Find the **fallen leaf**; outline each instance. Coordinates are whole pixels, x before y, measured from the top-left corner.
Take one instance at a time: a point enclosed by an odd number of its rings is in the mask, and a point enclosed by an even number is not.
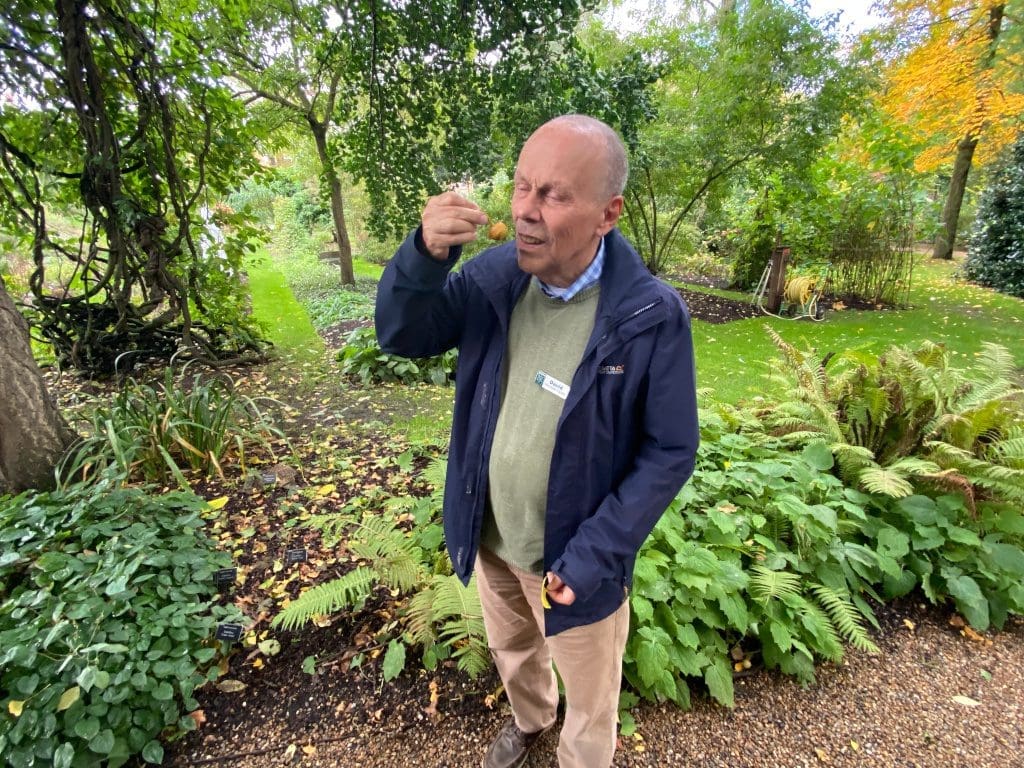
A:
[[[284,761],[291,761],[294,757],[297,751],[297,745],[293,743],[289,744],[284,753]]]
[[[850,745],[853,750],[853,751],[857,752],[860,750],[860,746],[858,742],[854,740],[851,740]]]
[[[204,724],[206,721],[205,712],[201,709],[197,709],[187,715],[192,718],[197,728]]]
[[[314,756],[317,752],[317,747],[314,745],[306,745],[302,747],[302,751],[305,755],[310,756]]]
[[[221,509],[225,506],[229,499],[229,496],[223,496],[211,500],[207,500],[207,504],[210,509],[217,510]]]
[[[814,750],[817,757],[820,762],[826,763],[830,763],[830,758],[828,754],[823,750],[819,748],[815,748]]]
[[[258,643],[258,650],[268,656],[275,656],[280,652],[281,648],[280,642],[275,639],[268,639]]]
[[[954,614],[949,621],[949,625],[958,628],[962,628],[966,626],[966,622],[960,615]]]
[[[247,687],[246,684],[238,680],[232,679],[228,679],[216,683],[216,688],[223,692],[230,693],[239,692],[243,690]]]
[[[8,703],[8,709],[9,713],[16,717],[20,716],[22,713],[25,701],[21,700],[10,700]]]
[[[79,686],[73,686],[65,691],[61,696],[56,707],[58,712],[66,710],[74,704],[79,698],[80,694],[80,690]]]
[[[318,488],[317,495],[320,497],[326,497],[335,492],[336,490],[336,484],[327,484]]]
[[[264,664],[264,663],[262,659],[261,658],[257,658],[252,662],[252,666],[257,669],[263,668]]]
[[[436,721],[439,717],[439,713],[437,709],[437,705],[439,701],[439,693],[437,680],[435,679],[428,684],[430,694],[429,703],[424,711],[432,720]]]
[[[903,623],[909,631],[913,632],[916,627],[915,623],[908,619],[903,619]]]
[[[975,707],[980,706],[980,702],[969,697],[960,695],[952,697],[952,701],[959,704],[963,706],[971,707]]]

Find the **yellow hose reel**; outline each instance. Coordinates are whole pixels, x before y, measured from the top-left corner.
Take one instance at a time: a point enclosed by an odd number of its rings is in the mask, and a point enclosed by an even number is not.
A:
[[[807,305],[811,297],[815,282],[813,278],[805,276],[800,276],[787,281],[783,292],[785,301],[791,304]]]

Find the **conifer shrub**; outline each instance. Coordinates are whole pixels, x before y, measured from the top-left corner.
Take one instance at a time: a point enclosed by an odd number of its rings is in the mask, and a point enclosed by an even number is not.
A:
[[[1021,133],[1011,151],[1008,160],[996,173],[980,202],[964,272],[968,279],[1010,295],[1024,298],[1024,133]]]

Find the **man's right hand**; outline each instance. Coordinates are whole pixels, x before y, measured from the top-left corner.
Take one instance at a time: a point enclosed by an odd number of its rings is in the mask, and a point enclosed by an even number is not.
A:
[[[477,228],[488,223],[487,215],[474,203],[453,192],[446,192],[428,199],[422,215],[421,224],[421,232],[424,244],[432,257],[443,261],[449,257],[449,248],[456,245],[463,245],[477,238]]]

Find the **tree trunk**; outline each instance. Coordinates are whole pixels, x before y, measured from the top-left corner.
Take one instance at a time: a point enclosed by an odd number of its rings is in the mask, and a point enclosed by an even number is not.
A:
[[[978,139],[970,135],[965,137],[958,143],[952,176],[942,214],[942,222],[934,243],[933,258],[948,260],[952,259],[959,218],[968,177]]]
[[[341,281],[342,285],[351,285],[355,283],[350,242],[345,221],[344,208],[341,186],[341,181],[328,153],[326,131],[326,126],[310,120],[310,125],[315,141],[318,155],[322,165],[324,176],[329,184],[332,216],[336,233],[336,241],[338,246]]]
[[[53,470],[61,455],[76,437],[65,422],[46,388],[39,369],[31,353],[27,326],[0,280],[0,493],[15,493],[27,489],[53,487]]]
[[[943,208],[941,227],[936,236],[933,252],[933,258],[951,260],[957,232],[957,226],[967,181],[978,139],[971,131],[959,141],[952,175],[946,200]],[[983,69],[990,69],[993,65],[996,43],[999,37],[1004,13],[1004,4],[999,4],[990,8],[988,28],[989,48],[988,54],[981,63]]]

